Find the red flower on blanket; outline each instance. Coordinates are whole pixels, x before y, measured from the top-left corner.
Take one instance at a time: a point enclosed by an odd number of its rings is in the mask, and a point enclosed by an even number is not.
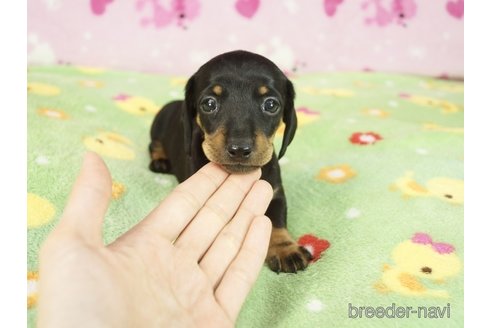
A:
[[[365,133],[357,132],[359,133],[354,133],[349,139],[351,143],[355,144],[364,145],[368,145],[373,144],[383,139],[380,135],[373,132],[363,132]]]
[[[299,238],[298,243],[300,245],[307,249],[311,254],[313,258],[312,262],[315,262],[320,259],[321,256],[324,251],[330,247],[330,244],[328,240],[321,239],[316,237],[316,236],[309,234],[307,234]]]

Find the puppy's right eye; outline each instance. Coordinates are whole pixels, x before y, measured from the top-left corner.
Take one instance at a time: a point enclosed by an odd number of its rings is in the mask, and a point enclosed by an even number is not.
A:
[[[263,111],[269,114],[273,114],[277,113],[277,112],[280,107],[280,106],[277,100],[273,98],[267,98],[261,106]]]
[[[200,106],[203,112],[207,113],[211,113],[217,110],[218,106],[217,102],[214,98],[210,97],[207,97],[202,101],[201,106]]]

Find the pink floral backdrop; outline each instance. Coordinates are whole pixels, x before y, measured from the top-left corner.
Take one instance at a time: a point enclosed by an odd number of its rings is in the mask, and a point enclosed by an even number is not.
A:
[[[110,68],[174,74],[190,74],[211,57],[228,50],[243,49],[266,55],[286,71],[315,72],[369,70],[423,74],[438,76],[463,76],[464,56],[464,0],[216,0],[212,1],[198,0],[32,0],[28,2],[28,64],[68,64],[102,66]]]

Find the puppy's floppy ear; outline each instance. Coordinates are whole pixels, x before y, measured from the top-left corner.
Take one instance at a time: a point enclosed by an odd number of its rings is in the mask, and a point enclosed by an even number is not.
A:
[[[283,120],[285,124],[285,128],[281,148],[278,157],[279,159],[284,155],[288,145],[290,144],[294,137],[296,131],[297,125],[297,119],[296,112],[294,106],[295,91],[292,83],[287,78],[286,83],[285,104],[283,116]]]
[[[185,96],[184,107],[182,111],[182,122],[184,130],[184,145],[186,154],[190,156],[191,154],[191,147],[193,130],[193,126],[195,119],[196,114],[195,93],[194,91],[195,87],[195,78],[193,75],[188,81],[185,88]]]

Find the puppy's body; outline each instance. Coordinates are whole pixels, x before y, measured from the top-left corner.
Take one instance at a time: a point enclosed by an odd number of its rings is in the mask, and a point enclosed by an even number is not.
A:
[[[292,84],[272,62],[261,56],[243,51],[236,51],[217,56],[202,66],[187,82],[185,100],[172,102],[164,106],[155,118],[151,130],[151,143],[149,147],[151,158],[150,169],[155,172],[174,174],[181,183],[208,162],[212,161],[219,164],[231,173],[244,173],[262,167],[262,178],[273,186],[274,196],[265,214],[272,220],[273,228],[267,260],[269,267],[276,272],[294,272],[305,269],[311,257],[310,253],[292,239],[286,229],[286,219],[287,207],[277,157],[273,149],[273,138],[282,120],[285,124],[285,131],[279,157],[284,154],[295,133],[297,122],[293,102],[295,94]]]
[[[149,147],[150,152],[159,152],[159,144],[162,149],[162,156],[157,161],[153,159],[151,163],[151,170],[156,172],[169,173],[175,175],[179,182],[183,182],[205,164],[209,162],[204,153],[200,145],[204,138],[196,127],[193,128],[193,135],[191,139],[192,144],[191,149],[191,154],[187,154],[184,142],[184,129],[182,119],[185,104],[184,101],[173,101],[162,108],[155,118],[151,128],[151,143]]]

